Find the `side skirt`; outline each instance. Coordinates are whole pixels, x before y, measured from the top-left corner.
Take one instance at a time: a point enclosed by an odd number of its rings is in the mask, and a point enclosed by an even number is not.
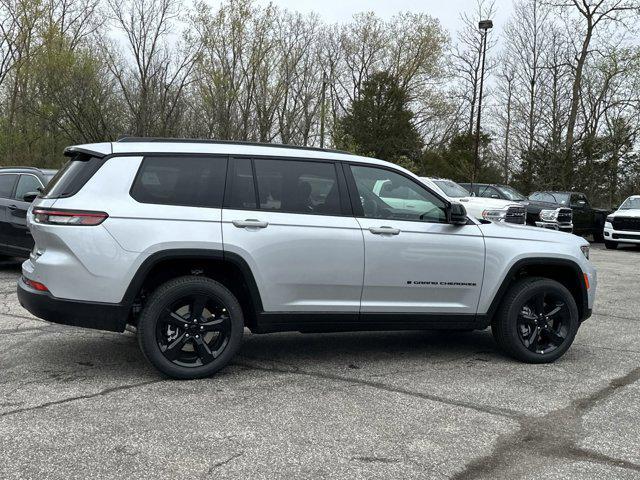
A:
[[[267,333],[291,331],[297,331],[305,333],[316,333],[362,331],[391,331],[414,330],[457,330],[484,329],[488,324],[485,316],[477,315],[418,314],[408,313],[361,313],[320,312],[312,313],[284,312],[263,312],[257,315],[256,327],[252,333]]]

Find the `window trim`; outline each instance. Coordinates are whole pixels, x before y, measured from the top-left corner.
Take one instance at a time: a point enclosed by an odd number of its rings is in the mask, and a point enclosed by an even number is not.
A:
[[[230,162],[227,170],[229,175],[235,172],[235,160],[250,159],[251,163],[256,204],[256,208],[239,208],[229,205],[230,192],[233,187],[233,180],[228,177],[227,182],[229,194],[226,190],[223,205],[223,209],[243,211],[256,211],[268,213],[282,214],[305,215],[337,217],[354,217],[353,213],[350,207],[350,200],[348,196],[348,188],[344,177],[344,173],[339,166],[343,161],[326,158],[283,157],[273,156],[238,155],[230,155]],[[260,201],[255,163],[263,160],[280,161],[322,163],[333,164],[336,177],[340,201],[341,214],[314,212],[302,212],[279,210],[274,210],[261,208]]]
[[[174,154],[169,152],[156,153],[143,153],[125,156],[140,156],[142,159],[129,189],[129,197],[139,204],[146,205],[157,205],[194,208],[215,209],[220,209],[224,208],[224,203],[226,192],[226,186],[229,167],[229,155],[223,154],[209,154],[187,153],[178,153]],[[224,159],[225,163],[225,172],[221,205],[218,206],[195,205],[172,203],[165,203],[145,202],[139,200],[133,196],[133,189],[142,171],[146,159],[151,157],[174,158],[174,157],[189,158],[197,157],[204,158],[217,158]],[[114,155],[115,158],[120,155]]]
[[[453,203],[421,182],[417,181],[409,175],[402,171],[389,166],[362,162],[343,162],[343,169],[347,179],[347,183],[349,188],[352,207],[354,212],[354,216],[358,218],[381,220],[404,221],[418,223],[426,223],[442,225],[448,223],[444,222],[434,222],[426,220],[398,219],[387,219],[375,217],[365,217],[363,208],[361,204],[357,199],[359,199],[359,194],[351,166],[357,166],[373,168],[389,171],[404,177],[418,186],[422,188],[443,202],[446,208],[450,208]]]

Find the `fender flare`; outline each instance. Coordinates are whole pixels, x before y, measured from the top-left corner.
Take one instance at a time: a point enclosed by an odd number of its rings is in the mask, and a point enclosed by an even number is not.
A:
[[[154,267],[161,262],[168,260],[177,260],[181,259],[188,260],[200,259],[207,260],[215,260],[231,264],[239,270],[250,291],[252,300],[256,313],[262,312],[263,308],[260,294],[253,274],[247,262],[240,255],[230,252],[226,252],[220,249],[167,249],[155,253],[146,258],[138,268],[131,280],[123,297],[121,304],[131,307],[147,276]]]

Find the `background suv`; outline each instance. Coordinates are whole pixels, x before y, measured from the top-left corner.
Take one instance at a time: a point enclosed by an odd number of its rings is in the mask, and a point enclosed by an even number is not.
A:
[[[17,294],[22,305],[35,315],[54,322],[122,332],[127,324],[135,326],[143,354],[161,372],[180,379],[211,375],[228,363],[240,346],[245,326],[257,333],[288,331],[316,332],[362,330],[442,329],[455,330],[483,329],[490,325],[497,342],[508,354],[525,362],[554,362],[570,347],[581,321],[589,317],[595,296],[596,274],[588,259],[588,242],[575,236],[501,223],[482,223],[467,217],[463,207],[424,185],[416,175],[387,162],[333,151],[277,146],[133,138],[122,142],[83,145],[66,150],[71,160],[33,205],[27,218],[37,245],[23,266]],[[386,202],[384,192],[405,191],[416,203]]]
[[[0,256],[12,256],[27,257],[33,246],[33,240],[26,224],[26,216],[29,206],[40,190],[44,188],[55,174],[56,170],[45,170],[29,167],[6,167],[0,169]]]

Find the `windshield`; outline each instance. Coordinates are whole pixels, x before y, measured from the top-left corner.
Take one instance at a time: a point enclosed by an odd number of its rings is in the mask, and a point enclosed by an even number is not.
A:
[[[640,209],[640,197],[628,197],[630,198],[626,199],[620,207],[620,210],[639,209]]]
[[[449,197],[455,198],[468,197],[471,195],[470,192],[455,182],[448,180],[434,180],[434,183]]]
[[[506,199],[514,201],[521,201],[527,198],[521,194],[516,190],[510,187],[506,186],[498,186],[496,187]]]

